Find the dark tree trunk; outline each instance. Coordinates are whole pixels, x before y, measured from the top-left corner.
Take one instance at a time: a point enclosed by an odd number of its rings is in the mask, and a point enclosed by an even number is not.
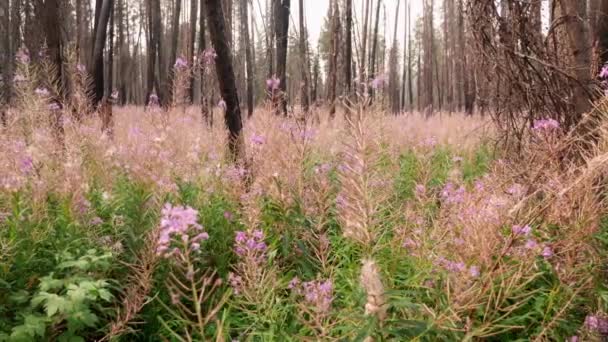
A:
[[[345,45],[344,70],[346,91],[346,95],[350,98],[352,95],[352,30],[353,21],[352,14],[352,0],[346,0],[346,25],[345,32],[346,30]],[[363,34],[367,34],[366,32]]]
[[[113,0],[100,0],[103,1],[99,10],[99,13],[96,12],[97,29],[94,33],[93,55],[92,53],[93,66],[91,74],[93,78],[93,105],[97,105],[104,98],[104,72],[103,53],[105,48],[107,28],[113,5]]]
[[[329,70],[328,98],[330,107],[329,112],[330,118],[334,117],[336,112],[337,74],[339,50],[340,19],[339,10],[339,5],[335,0],[331,0],[330,10],[332,14],[332,18],[331,51]]]
[[[276,0],[276,45],[277,67],[277,77],[279,78],[280,82],[279,88],[281,92],[280,97],[279,95],[280,104],[279,108],[283,115],[287,117],[287,88],[286,69],[287,59],[288,37],[289,24],[290,6],[290,0]]]
[[[44,26],[44,30],[48,49],[47,52],[49,58],[55,69],[56,74],[51,76],[54,78],[50,82],[58,85],[58,89],[64,93],[58,94],[54,94],[54,101],[59,104],[63,109],[62,101],[67,97],[63,80],[63,74],[62,43],[59,18],[60,18],[60,0],[45,0],[43,7],[36,11],[42,17],[40,18]],[[54,110],[52,114],[55,137],[60,145],[64,146],[64,130],[62,122],[62,110]],[[37,3],[37,7],[43,4]]]
[[[225,104],[225,123],[229,131],[229,149],[234,160],[241,158],[244,152],[241,133],[242,129],[242,125],[240,109],[234,71],[232,64],[231,52],[226,38],[227,36],[225,27],[224,16],[222,9],[221,0],[205,0],[205,5],[206,17],[209,24],[210,37],[217,55],[215,66],[221,95]]]
[[[189,66],[193,68],[194,64],[195,47],[196,33],[197,15],[198,5],[198,0],[191,0],[190,13],[190,27],[189,48],[188,52],[189,56]],[[190,73],[189,88],[189,99],[191,105],[194,102],[195,88],[195,74],[192,70]]]
[[[173,14],[172,23],[172,30],[171,45],[169,59],[169,71],[168,69],[169,80],[167,84],[164,92],[167,97],[171,99],[167,102],[170,103],[173,101],[174,81],[174,67],[177,57],[177,51],[179,35],[179,24],[181,9],[181,4],[182,0],[175,0],[175,9]]]
[[[299,19],[300,23],[299,27],[300,33],[300,40],[299,44],[300,52],[300,58],[302,73],[301,97],[301,101],[302,109],[305,115],[309,113],[309,96],[308,73],[307,44],[307,32],[304,23],[304,11],[303,0],[299,0]],[[352,0],[346,0],[350,2]]]
[[[253,81],[254,83],[253,59],[251,47],[252,44],[249,37],[249,27],[248,0],[241,0],[240,3],[241,17],[241,34],[245,43],[245,55],[246,69],[247,97],[248,117],[251,117],[253,115],[254,105],[254,88]]]
[[[599,12],[597,16],[596,36],[600,59],[600,67],[605,65],[608,61],[608,0],[601,0],[599,7]]]
[[[148,55],[147,71],[148,75],[147,80],[147,87],[145,101],[146,107],[150,102],[150,97],[154,92],[158,96],[160,104],[165,103],[165,98],[163,98],[160,86],[160,81],[156,73],[157,67],[160,72],[162,69],[161,36],[162,28],[162,24],[160,8],[160,0],[147,0],[148,20],[148,31],[149,43],[147,51]]]
[[[370,68],[369,77],[376,77],[376,59],[378,44],[379,21],[380,17],[380,12],[382,0],[378,0],[376,11],[374,27],[373,39],[372,46],[370,62]],[[373,101],[373,89],[370,89],[371,98]]]
[[[205,76],[207,68],[204,59],[200,61],[200,92],[201,112],[204,122],[211,126],[213,125],[213,117],[210,112],[209,109],[208,97],[205,91]],[[204,0],[201,0],[200,7],[200,18],[199,41],[199,58],[202,58],[206,48],[205,25],[205,5]]]

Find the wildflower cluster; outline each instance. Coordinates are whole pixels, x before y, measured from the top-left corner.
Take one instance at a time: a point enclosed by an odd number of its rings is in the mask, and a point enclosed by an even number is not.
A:
[[[241,258],[246,259],[254,263],[259,264],[263,262],[266,258],[267,245],[264,241],[265,237],[262,230],[256,230],[252,231],[236,231],[234,252]]]
[[[319,280],[304,282],[302,282],[296,277],[290,281],[288,288],[298,295],[303,297],[306,305],[312,308],[315,313],[325,315],[329,313],[333,299],[333,284],[331,280]]]
[[[545,119],[540,119],[535,121],[533,126],[533,130],[538,133],[554,132],[558,130],[559,130],[560,126],[558,122],[555,120],[551,118],[547,118]]]
[[[160,234],[157,243],[157,254],[166,257],[179,254],[185,252],[185,250],[180,250],[180,247],[190,251],[199,251],[200,247],[200,242],[209,238],[208,234],[203,231],[203,227],[197,223],[198,217],[198,212],[192,208],[180,206],[174,207],[167,202],[162,210],[162,216],[160,224]],[[181,246],[175,242],[178,238],[181,242]]]

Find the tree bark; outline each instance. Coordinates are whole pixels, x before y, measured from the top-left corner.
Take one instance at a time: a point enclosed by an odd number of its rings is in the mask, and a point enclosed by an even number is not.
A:
[[[340,22],[339,7],[335,0],[330,0],[330,11],[333,13],[332,18],[331,53],[329,67],[329,74],[328,97],[330,107],[329,112],[330,118],[334,118],[336,110],[337,74],[339,47]]]
[[[280,81],[279,88],[281,92],[279,96],[279,108],[283,115],[287,117],[287,88],[286,69],[287,59],[288,37],[289,24],[290,6],[290,0],[277,0],[276,6],[276,45],[277,67],[277,76]]]
[[[241,0],[240,3],[241,8],[240,9],[242,18],[241,19],[241,33],[245,46],[246,79],[247,87],[246,94],[247,92],[247,99],[248,115],[249,119],[253,114],[254,106],[254,78],[252,49],[251,46],[252,44],[249,37],[249,25],[248,2],[247,0]]]
[[[222,9],[221,0],[205,0],[205,5],[206,17],[209,24],[210,37],[217,55],[216,64],[216,71],[221,95],[225,104],[225,123],[229,131],[228,147],[234,160],[242,157],[243,152],[243,145],[241,133],[242,129],[242,125],[240,109],[230,48],[227,42],[223,10]]]
[[[104,96],[104,75],[103,52],[105,48],[107,28],[109,19],[113,5],[113,0],[103,0],[98,13],[96,13],[97,29],[94,33],[94,37],[95,37],[92,57],[93,63],[92,73],[93,81],[93,105],[98,105]]]
[[[198,0],[191,0],[190,13],[190,25],[189,48],[188,52],[189,58],[189,66],[193,69],[188,73],[190,74],[189,85],[189,99],[191,105],[194,101],[195,89],[195,83],[194,62],[195,48],[196,34],[197,14],[198,6]]]
[[[204,122],[211,127],[213,124],[213,116],[209,110],[209,104],[207,95],[205,91],[205,87],[206,73],[207,67],[204,60],[200,60],[200,66],[199,64],[200,72],[200,91],[201,113]],[[199,41],[199,56],[201,59],[203,58],[203,54],[207,48],[206,44],[205,11],[205,5],[204,0],[200,0],[200,18]]]
[[[309,97],[308,72],[307,74],[308,69],[307,46],[307,33],[304,22],[304,0],[299,0],[299,28],[300,40],[299,44],[300,54],[300,58],[302,74],[301,97],[301,101],[302,109],[305,115],[307,115],[309,111]],[[346,0],[350,2],[352,0]]]
[[[345,13],[346,21],[346,26],[345,30],[346,34],[345,41],[344,71],[345,78],[346,96],[349,100],[349,102],[352,95],[352,27],[353,23],[352,12],[352,0],[346,0],[346,15]],[[347,105],[347,111],[348,107],[349,103]]]
[[[382,3],[382,0],[378,0],[376,11],[374,29],[372,46],[370,62],[370,68],[369,77],[376,77],[376,58],[378,46],[379,23],[380,19],[380,11]],[[374,90],[370,87],[371,100],[373,100],[373,95]],[[361,82],[365,82],[365,80],[358,80]]]

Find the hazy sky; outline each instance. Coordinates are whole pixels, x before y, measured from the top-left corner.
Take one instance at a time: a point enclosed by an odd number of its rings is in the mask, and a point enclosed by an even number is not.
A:
[[[305,11],[309,32],[310,41],[314,47],[316,46],[324,20],[328,10],[329,0],[304,0]],[[382,0],[386,10],[386,14],[387,18],[386,27],[389,33],[389,38],[392,39],[394,27],[394,18],[398,0]],[[299,9],[298,0],[291,0],[291,11],[290,34],[297,31],[299,24]],[[353,0],[353,5],[355,32],[362,30],[356,26],[362,24],[362,17],[363,7],[365,0]],[[401,0],[399,12],[398,37],[401,46],[403,46],[403,34],[405,29],[404,6],[407,0]],[[423,0],[409,0],[412,18],[419,16],[422,11],[422,6]],[[263,8],[265,0],[257,0],[254,3],[257,18],[260,18],[257,3],[259,1]],[[383,23],[384,11],[382,8],[380,15],[381,21],[380,33],[384,31]],[[375,7],[378,0],[373,0],[372,20],[375,15]],[[262,25],[259,21],[257,25]]]

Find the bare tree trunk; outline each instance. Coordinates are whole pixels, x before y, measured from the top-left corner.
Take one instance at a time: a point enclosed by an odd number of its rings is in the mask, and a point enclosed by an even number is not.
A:
[[[599,11],[597,15],[598,19],[595,34],[595,40],[597,40],[597,43],[599,55],[599,62],[600,66],[606,65],[608,62],[608,0],[599,0],[600,2],[598,9]]]
[[[230,48],[227,43],[224,16],[222,9],[221,0],[205,0],[205,5],[206,17],[209,24],[210,37],[217,55],[216,64],[216,71],[221,95],[225,104],[225,122],[229,132],[228,146],[233,159],[236,160],[243,157],[244,152],[243,147],[243,140],[241,135],[242,125],[240,109]]]
[[[456,61],[456,86],[457,93],[456,95],[457,109],[461,111],[464,107],[464,93],[463,89],[465,84],[464,80],[465,74],[464,70],[465,50],[465,41],[464,18],[464,13],[463,0],[458,0],[458,7],[457,11],[458,15],[457,24],[458,51]]]
[[[425,86],[423,106],[427,116],[431,115],[433,112],[434,98],[433,75],[433,71],[434,51],[433,47],[434,43],[433,24],[433,0],[424,0],[424,4],[423,8],[424,12],[424,37],[423,41],[424,51],[424,88]]]
[[[567,38],[574,64],[574,73],[579,84],[574,88],[573,103],[576,113],[574,116],[566,118],[566,126],[570,127],[581,119],[582,115],[591,109],[590,96],[590,88],[592,84],[592,80],[590,75],[591,53],[591,49],[588,37],[589,37],[588,26],[586,22],[587,17],[586,10],[586,5],[584,1],[576,0],[560,0],[560,5],[561,13],[567,16],[566,20]]]
[[[330,107],[329,112],[330,118],[335,117],[336,107],[336,96],[338,59],[339,51],[340,18],[339,11],[339,6],[335,0],[330,0],[330,8],[333,14],[332,16],[332,20],[331,51],[329,70],[328,98]]]
[[[162,93],[160,85],[160,81],[156,73],[157,67],[160,72],[162,69],[161,36],[162,28],[162,24],[160,8],[160,0],[147,0],[148,18],[149,41],[147,51],[148,49],[148,62],[147,93],[145,97],[145,102],[146,106],[150,104],[150,96],[155,93],[158,98],[160,104],[165,103],[165,98],[162,97]]]
[[[307,33],[304,22],[304,11],[303,0],[299,0],[299,19],[300,23],[299,28],[300,40],[299,44],[300,52],[300,59],[302,71],[301,99],[302,110],[306,116],[309,111],[309,96],[308,91],[309,87],[308,82],[308,71],[307,46]],[[352,0],[346,0],[350,2]]]
[[[101,0],[103,1],[99,9],[99,13],[96,13],[97,30],[94,33],[94,39],[92,59],[93,59],[93,69],[92,73],[93,81],[93,105],[98,105],[104,96],[104,73],[103,54],[105,47],[108,22],[113,8],[113,0]]]
[[[359,82],[361,85],[361,95],[365,94],[367,90],[367,78],[365,74],[366,61],[367,53],[367,48],[369,15],[370,5],[370,0],[365,0],[365,7],[363,13],[363,27],[361,33],[361,58],[359,62]],[[336,7],[340,6],[336,4]]]
[[[376,58],[378,46],[378,36],[380,16],[380,11],[382,3],[382,0],[378,0],[376,11],[374,29],[372,46],[370,62],[370,68],[369,77],[376,77],[376,65],[377,63]],[[373,100],[373,88],[370,87],[371,100]],[[359,80],[359,82],[365,82],[365,80]]]
[[[345,41],[344,71],[345,78],[346,96],[349,100],[347,101],[349,102],[352,95],[352,27],[353,23],[352,12],[352,0],[346,0],[346,26],[345,30],[346,34]],[[348,107],[351,103],[347,103],[346,109],[348,112]]]
[[[60,94],[54,94],[54,101],[63,108],[62,100],[66,99],[65,89],[63,79],[64,70],[62,54],[62,42],[60,28],[61,28],[59,20],[60,14],[60,0],[48,0],[43,4],[37,2],[37,15],[41,15],[40,19],[44,27],[45,36],[48,49],[47,53],[55,69],[55,75],[52,75],[51,83],[57,84]],[[60,146],[64,147],[64,130],[62,122],[62,110],[53,110],[52,114],[54,134],[56,140]]]
[[[198,3],[198,0],[191,0],[190,13],[190,25],[189,48],[188,52],[189,56],[189,66],[192,68],[190,72],[189,89],[189,100],[191,105],[194,101],[195,91],[195,83],[194,62],[195,49],[196,31]]]
[[[119,48],[119,57],[117,74],[118,78],[119,101],[120,105],[125,105],[127,101],[127,65],[129,62],[130,57],[129,50],[129,44],[125,38],[125,21],[128,29],[128,6],[124,0],[119,0],[117,12],[118,16],[119,34],[118,42]],[[127,31],[127,36],[130,36],[128,30]],[[127,5],[127,9],[125,9],[125,5]]]
[[[413,110],[414,106],[413,101],[414,101],[413,86],[413,81],[412,58],[412,48],[413,40],[410,35],[409,41],[407,42],[408,50],[408,78],[409,100],[409,110]],[[411,9],[408,0],[408,11],[407,30],[408,34],[410,32],[411,24]]]
[[[203,55],[206,49],[206,40],[205,33],[206,35],[205,20],[205,4],[204,0],[200,0],[200,18],[199,41],[199,55],[203,60],[200,61],[200,91],[201,113],[203,119],[209,126],[213,126],[213,116],[209,109],[209,103],[207,95],[205,89],[205,78],[207,67],[204,60]]]
[[[175,0],[175,7],[172,20],[172,29],[171,46],[170,50],[168,70],[169,80],[167,84],[164,93],[170,100],[167,102],[170,103],[174,100],[173,94],[175,84],[174,83],[174,70],[173,68],[177,59],[177,51],[179,36],[181,5],[182,0]]]
[[[407,43],[408,35],[408,30],[404,29],[403,63],[402,68],[402,77],[401,94],[401,98],[400,109],[405,112],[406,102],[406,84],[407,62],[407,56],[406,49],[408,42]],[[408,21],[409,1],[406,0],[406,2],[404,5],[404,20],[406,20],[406,27],[407,29]]]
[[[394,115],[397,115],[399,112],[399,80],[397,68],[398,64],[397,58],[398,50],[397,30],[398,26],[399,10],[400,4],[400,0],[397,0],[397,5],[395,14],[394,29],[393,41],[392,46],[390,53],[389,66],[390,71],[389,82],[389,88],[391,104],[391,110]]]
[[[249,37],[249,23],[248,4],[247,0],[240,0],[241,24],[241,36],[243,37],[242,41],[244,42],[245,46],[246,79],[247,87],[247,99],[248,115],[249,119],[253,114],[254,108],[254,82],[253,59],[251,46],[252,44]]]
[[[279,96],[280,104],[279,110],[284,114],[282,115],[287,116],[287,88],[286,67],[287,59],[288,37],[289,24],[290,6],[290,0],[277,0],[276,6],[276,36],[277,76],[280,81],[279,88],[281,92]]]

